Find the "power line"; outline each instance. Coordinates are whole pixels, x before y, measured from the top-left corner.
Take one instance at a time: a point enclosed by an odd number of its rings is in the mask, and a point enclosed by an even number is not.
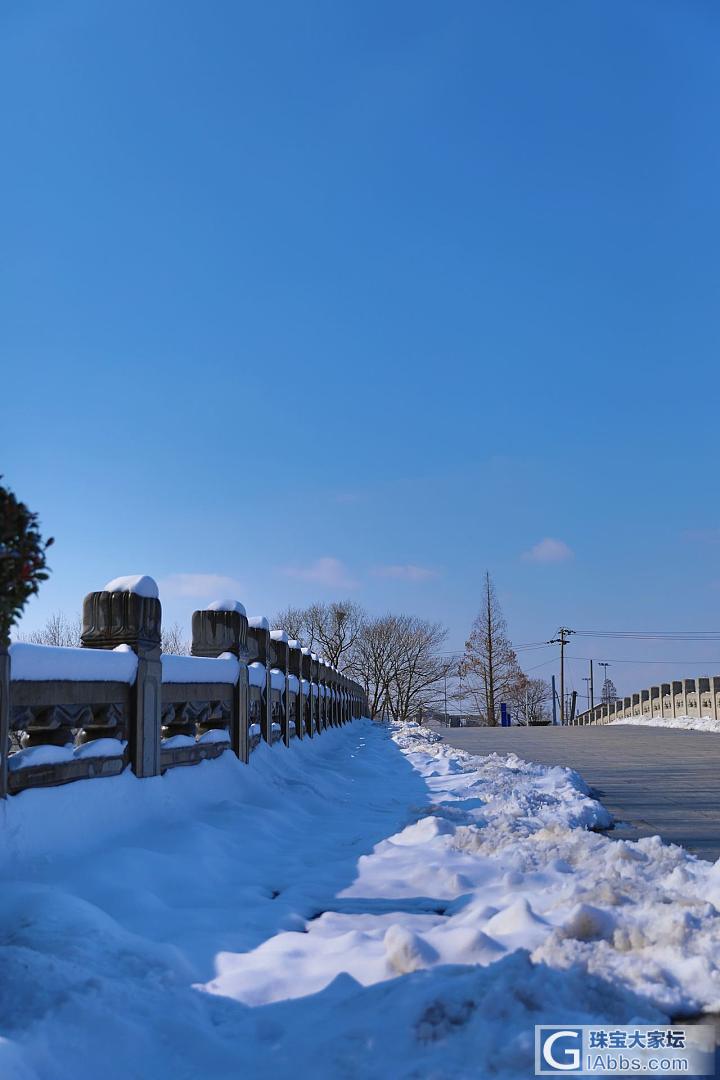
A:
[[[608,663],[633,664],[679,664],[697,665],[700,663],[708,663],[709,661],[705,659],[701,660],[697,658],[671,659],[659,659],[655,660],[645,659],[611,659]],[[572,656],[566,656],[566,659],[573,660],[587,661],[592,659],[588,657]],[[717,661],[720,666],[720,655]]]
[[[575,633],[580,637],[632,640],[667,640],[690,641],[720,641],[720,631],[613,631],[579,630]]]

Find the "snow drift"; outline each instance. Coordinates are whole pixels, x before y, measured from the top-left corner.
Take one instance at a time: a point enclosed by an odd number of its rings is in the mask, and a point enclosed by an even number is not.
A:
[[[527,1077],[531,1075],[534,1023],[659,1022],[667,1015],[720,1007],[720,871],[659,840],[613,841],[595,831],[610,820],[574,772],[525,763],[514,756],[472,758],[416,726],[385,727],[362,721],[286,748],[261,746],[246,767],[231,755],[145,781],[129,775],[22,793],[0,805],[0,965],[0,1075],[17,1080],[97,1080],[265,1077]]]

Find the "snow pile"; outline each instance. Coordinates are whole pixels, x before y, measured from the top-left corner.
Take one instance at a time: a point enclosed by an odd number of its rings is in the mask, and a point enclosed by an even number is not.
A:
[[[248,664],[248,679],[249,685],[262,688],[266,687],[266,669],[262,663],[256,661]]]
[[[108,592],[127,592],[139,595],[145,598],[149,598],[158,599],[159,595],[158,587],[156,581],[151,577],[147,575],[129,575],[115,578],[105,585],[103,591]]]
[[[711,732],[720,732],[720,720],[716,720],[709,716],[695,717],[681,715],[673,718],[669,717],[630,717],[611,721],[609,726],[623,725],[677,728],[687,730],[697,730]]]
[[[233,654],[225,652],[216,658],[187,656],[170,654],[161,654],[162,670],[162,682],[167,683],[215,682],[234,685],[238,681],[240,668],[239,662]]]
[[[0,806],[0,966],[0,1075],[17,1080],[97,1080],[265,1077],[466,1078],[484,1076],[518,1080],[532,1076],[534,1023],[661,1022],[666,1014],[719,1007],[720,871],[654,839],[618,843],[589,830],[607,825],[609,818],[572,771],[528,764],[511,755],[472,758],[419,727],[380,727],[364,720],[285,747],[261,745],[246,768],[228,752],[217,760],[141,782],[130,775],[23,793]]]
[[[246,610],[243,604],[238,601],[229,599],[210,602],[207,606],[206,610],[221,612],[237,612],[242,615],[246,616]]]
[[[101,737],[76,746],[71,743],[61,746],[50,744],[43,744],[18,750],[8,757],[8,770],[13,771],[44,764],[56,764],[86,758],[102,758],[122,756],[126,746],[126,741],[111,737]]]
[[[53,680],[134,682],[137,669],[137,656],[128,645],[121,645],[111,650],[84,648],[49,646],[24,643],[14,643],[10,646],[11,668],[11,679],[22,681],[36,681]]]

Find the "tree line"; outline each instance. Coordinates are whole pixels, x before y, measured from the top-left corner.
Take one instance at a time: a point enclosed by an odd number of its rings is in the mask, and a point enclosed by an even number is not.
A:
[[[444,652],[448,631],[439,623],[409,615],[370,615],[357,603],[347,600],[328,603],[316,603],[304,608],[288,608],[276,614],[273,624],[284,628],[290,636],[301,641],[362,685],[367,695],[371,718],[384,717],[396,720],[403,720],[426,713],[437,705],[439,689],[446,679],[456,673],[457,660]]]
[[[550,687],[545,679],[531,678],[521,670],[490,575],[486,573],[479,610],[461,655],[447,652],[447,630],[441,623],[405,614],[372,615],[354,601],[348,600],[286,608],[276,613],[270,625],[280,627],[361,684],[366,692],[371,717],[402,720],[443,713],[447,701],[456,710],[472,711],[484,724],[493,725],[499,723],[501,702],[506,704],[518,723],[535,724],[549,721]],[[33,643],[77,647],[80,643],[81,619],[59,612],[52,614],[42,629],[18,637]],[[187,654],[191,647],[178,623],[163,629],[162,648],[166,653]]]

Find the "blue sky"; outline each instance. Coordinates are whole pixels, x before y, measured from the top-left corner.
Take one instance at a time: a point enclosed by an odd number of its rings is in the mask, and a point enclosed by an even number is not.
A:
[[[718,139],[720,11],[714,2],[522,0],[469,3],[176,3],[17,0],[3,5],[0,57],[3,235],[0,271],[1,471],[57,538],[51,579],[27,611],[27,629],[56,609],[77,610],[83,594],[119,574],[144,571],[160,579],[167,618],[187,622],[192,608],[230,591],[256,612],[349,594],[375,611],[398,608],[445,621],[451,649],[465,641],[487,567],[494,576],[515,642],[545,641],[559,625],[619,630],[719,630],[720,514],[717,504],[720,164]],[[573,652],[610,660],[667,659],[670,667],[616,663],[615,681],[628,691],[657,677],[720,668],[720,645],[596,643]]]

